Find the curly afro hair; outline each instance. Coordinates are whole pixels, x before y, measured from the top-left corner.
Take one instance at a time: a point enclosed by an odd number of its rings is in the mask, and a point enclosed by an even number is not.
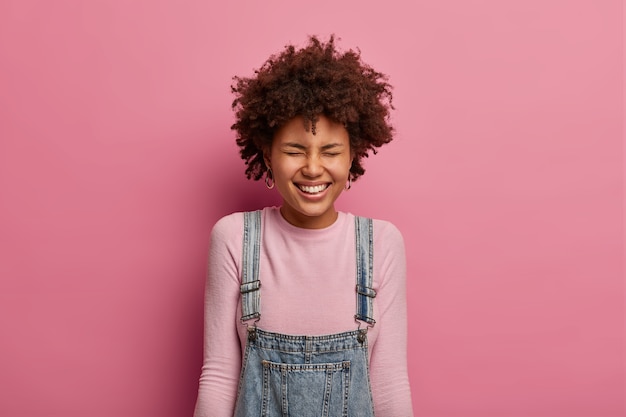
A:
[[[336,49],[334,34],[325,44],[314,36],[309,37],[308,45],[300,49],[288,44],[281,53],[271,56],[255,74],[254,78],[235,77],[231,90],[236,97],[232,104],[237,120],[231,127],[237,134],[236,141],[246,165],[246,177],[259,180],[267,170],[263,158],[263,151],[271,147],[275,132],[288,121],[298,115],[305,119],[305,128],[315,134],[315,128],[319,115],[324,115],[333,121],[344,125],[349,135],[353,161],[350,171],[352,180],[356,179],[365,172],[361,163],[362,157],[367,157],[370,150],[375,153],[377,148],[392,140],[393,128],[389,121],[392,104],[392,86],[387,82],[388,77],[362,62],[359,50],[341,53]]]

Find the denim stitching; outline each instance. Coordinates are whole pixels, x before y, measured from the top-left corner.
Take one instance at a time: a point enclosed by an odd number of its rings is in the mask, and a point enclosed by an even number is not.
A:
[[[348,417],[348,404],[349,392],[351,376],[350,373],[350,368],[348,368],[350,367],[344,368],[344,381],[343,404],[343,417]]]
[[[365,322],[369,325],[374,325],[375,321],[373,317],[373,299],[377,293],[372,289],[373,281],[373,223],[372,219],[355,216],[355,233],[357,258],[356,263],[356,272],[357,278],[356,293],[357,305],[355,318]]]
[[[262,364],[263,366],[263,385],[262,408],[262,416],[267,417],[268,410],[269,392],[269,370],[264,360]]]
[[[241,394],[242,386],[243,384],[245,371],[247,366],[249,353],[251,347],[247,342],[245,349],[244,356],[241,369],[236,398],[236,404],[239,403]]]
[[[281,384],[282,400],[282,404],[281,406],[283,417],[288,417],[288,403],[287,398],[288,394],[287,389],[287,368],[283,366],[282,368],[281,366]]]
[[[260,253],[261,223],[261,210],[244,213],[244,231],[243,254],[243,262],[240,292],[241,292],[242,308],[242,314],[241,321],[244,322],[253,318],[260,318],[260,282],[258,279],[258,261]]]
[[[332,392],[332,375],[333,377],[332,369],[326,368],[326,382],[324,396],[324,400],[323,404],[324,404],[322,415],[324,417],[328,417],[329,413],[330,404],[330,400]]]

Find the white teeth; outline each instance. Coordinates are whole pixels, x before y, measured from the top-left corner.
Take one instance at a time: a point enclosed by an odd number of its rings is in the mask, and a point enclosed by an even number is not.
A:
[[[313,194],[318,193],[324,191],[327,187],[326,183],[321,185],[311,186],[309,186],[299,185],[298,188],[307,193]]]

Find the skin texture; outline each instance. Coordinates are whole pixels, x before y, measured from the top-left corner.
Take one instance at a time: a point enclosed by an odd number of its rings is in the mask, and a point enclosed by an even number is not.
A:
[[[351,152],[349,135],[344,126],[320,114],[317,121],[316,130],[308,129],[305,120],[302,116],[293,117],[276,132],[270,149],[265,152],[265,165],[271,168],[275,185],[283,200],[281,213],[288,222],[298,227],[313,229],[324,228],[334,223],[337,217],[334,203],[343,191],[349,177],[353,158]],[[307,192],[301,187],[320,187],[324,189],[317,192]]]

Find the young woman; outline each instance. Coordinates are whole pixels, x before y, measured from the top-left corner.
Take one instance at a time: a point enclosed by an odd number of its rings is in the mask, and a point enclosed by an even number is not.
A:
[[[322,416],[403,417],[412,416],[406,357],[405,251],[401,233],[390,223],[336,211],[334,202],[364,172],[361,159],[392,139],[393,130],[388,121],[392,95],[386,77],[362,62],[359,52],[338,52],[333,36],[325,43],[312,36],[305,48],[286,47],[280,54],[272,56],[251,78],[236,78],[233,87],[237,140],[248,178],[264,179],[268,189],[276,188],[282,197],[282,205],[253,212],[231,214],[219,220],[212,230],[205,302],[205,338],[204,357],[195,417],[265,416],[317,417]]]

